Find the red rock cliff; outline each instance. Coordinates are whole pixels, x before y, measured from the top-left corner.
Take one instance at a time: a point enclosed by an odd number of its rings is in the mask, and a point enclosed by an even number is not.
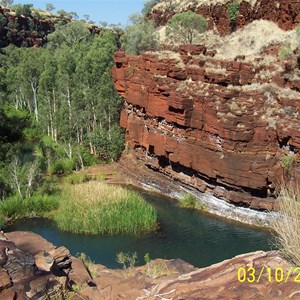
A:
[[[149,166],[195,187],[202,191],[208,190],[219,197],[258,209],[273,208],[272,196],[278,181],[290,179],[298,181],[300,173],[297,164],[300,146],[300,92],[300,81],[296,75],[287,74],[288,64],[281,71],[277,71],[274,63],[264,67],[256,62],[235,61],[215,59],[201,46],[182,46],[179,53],[161,52],[137,56],[127,55],[123,52],[117,52],[115,58],[116,66],[113,71],[116,89],[125,99],[124,108],[121,114],[121,126],[126,128],[126,140],[134,150],[135,154]]]
[[[133,149],[136,156],[148,166],[203,191],[209,191],[218,197],[257,209],[273,209],[276,189],[283,182],[299,182],[300,176],[299,158],[300,140],[300,79],[299,62],[295,54],[287,60],[278,59],[279,42],[274,40],[280,35],[289,37],[281,42],[291,41],[292,32],[281,31],[295,28],[300,21],[300,1],[272,1],[258,0],[252,5],[247,1],[241,1],[237,22],[238,27],[243,27],[254,20],[262,19],[274,21],[279,27],[268,21],[256,21],[233,35],[238,42],[231,46],[240,49],[234,52],[242,54],[243,48],[247,55],[229,56],[230,47],[220,49],[220,42],[208,49],[204,46],[180,46],[178,52],[163,51],[146,53],[139,56],[127,55],[123,52],[116,52],[113,73],[116,89],[125,100],[120,122],[122,127],[126,128],[126,139]],[[216,26],[220,34],[229,33],[229,23],[225,4],[219,3],[212,5],[201,5],[194,8]],[[260,36],[271,34],[264,30],[272,28],[274,39],[251,53],[247,50],[257,43]],[[170,16],[166,11],[160,12],[154,9],[148,17],[153,17],[160,24],[164,24]],[[256,29],[248,29],[255,23]],[[248,30],[253,30],[247,39]],[[226,46],[230,41],[230,37],[225,41]]]

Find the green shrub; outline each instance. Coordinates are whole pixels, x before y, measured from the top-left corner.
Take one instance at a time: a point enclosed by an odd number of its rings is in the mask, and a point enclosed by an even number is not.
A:
[[[70,174],[75,167],[74,161],[70,159],[61,159],[54,161],[50,166],[50,174],[63,175]]]
[[[39,189],[39,192],[43,195],[53,195],[58,193],[59,192],[58,181],[56,176],[45,176],[44,179],[43,183]]]
[[[160,0],[147,0],[144,4],[144,5],[142,9],[142,13],[143,15],[147,15],[152,9],[154,6],[160,2]]]
[[[81,157],[84,165],[85,167],[88,166],[92,166],[97,164],[98,162],[97,157],[96,157],[93,155],[91,155],[89,149],[86,148],[86,147],[82,147],[78,150],[79,152]]]
[[[24,211],[26,211],[28,216],[37,216],[41,217],[50,212],[59,208],[59,201],[57,196],[53,195],[45,196],[47,195],[44,195],[36,194],[31,197],[27,199],[23,200]]]
[[[116,256],[116,261],[120,264],[122,264],[123,268],[123,269],[132,268],[135,266],[136,262],[138,257],[136,252],[130,253],[119,252]]]
[[[283,60],[289,58],[293,53],[293,52],[291,48],[290,44],[287,44],[280,47],[279,51],[278,55],[281,60]]]
[[[58,209],[59,205],[58,197],[55,195],[47,196],[49,195],[42,195],[37,193],[31,197],[21,200],[19,197],[15,196],[10,197],[0,202],[0,219],[5,221],[28,217],[42,217],[46,215],[52,211]]]
[[[280,162],[282,167],[287,175],[289,175],[291,174],[296,157],[294,153],[286,153],[282,158],[281,156]]]
[[[226,4],[227,8],[227,14],[231,23],[231,24],[235,24],[237,20],[237,16],[239,11],[240,3],[240,1],[236,1],[234,2],[229,2]]]
[[[60,229],[67,231],[76,233],[99,234],[123,234],[127,233],[136,235],[141,233],[155,230],[157,226],[157,211],[149,204],[137,193],[122,187],[110,185],[101,182],[91,181],[90,182],[76,185],[66,185],[63,189],[64,196],[60,202],[60,206],[54,217]]]
[[[105,181],[107,176],[107,175],[103,173],[100,173],[96,175],[96,179],[100,181]]]
[[[19,24],[17,23],[8,23],[7,26],[8,29],[11,30],[17,30],[19,28]]]
[[[90,178],[87,174],[83,173],[73,173],[64,178],[64,180],[65,182],[71,184],[78,184],[82,183],[87,182],[91,179]]]
[[[166,33],[174,42],[184,44],[192,44],[198,36],[206,31],[207,27],[207,22],[205,18],[191,11],[180,13],[175,15],[168,21],[166,29]]]
[[[35,127],[28,127],[23,130],[23,133],[26,140],[35,140],[42,137],[41,134],[41,130],[39,128]]]
[[[150,20],[145,20],[140,16],[132,16],[131,19],[132,25],[127,26],[126,30],[121,39],[122,45],[126,52],[132,54],[139,54],[147,50],[158,50],[158,44],[157,40],[155,36],[155,25],[154,21]]]
[[[5,220],[12,219],[16,219],[22,217],[24,213],[23,208],[23,202],[20,198],[16,196],[12,196],[0,202],[0,213],[3,217]]]
[[[187,193],[185,193],[183,197],[184,198],[180,200],[180,206],[184,208],[193,209],[195,208],[197,201],[195,196]]]

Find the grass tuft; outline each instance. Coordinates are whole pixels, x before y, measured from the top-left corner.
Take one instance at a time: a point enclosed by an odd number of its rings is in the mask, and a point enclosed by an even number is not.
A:
[[[191,194],[186,193],[183,195],[183,199],[180,200],[180,206],[184,208],[193,209],[196,207],[196,203],[197,201],[195,196]]]
[[[83,263],[86,269],[90,275],[92,279],[98,278],[99,274],[97,271],[95,263],[84,253],[82,252],[83,253],[79,253],[77,256]]]
[[[296,265],[300,265],[300,193],[298,189],[288,189],[284,188],[281,192],[278,198],[279,204],[279,208],[280,216],[274,218],[271,224],[272,228],[276,231],[277,235],[275,237],[276,245],[281,252],[285,256],[292,262]]]
[[[282,167],[286,173],[286,174],[290,175],[292,171],[294,163],[295,163],[296,155],[294,153],[290,152],[291,153],[286,153],[282,158],[281,156],[280,162]]]

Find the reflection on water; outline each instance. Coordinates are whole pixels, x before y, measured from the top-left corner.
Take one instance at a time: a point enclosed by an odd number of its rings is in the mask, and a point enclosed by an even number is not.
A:
[[[145,253],[149,252],[151,258],[163,258],[167,259],[180,258],[196,266],[201,267],[207,266],[242,253],[258,250],[270,250],[270,243],[271,235],[266,232],[257,230],[250,227],[242,226],[211,217],[206,215],[202,215],[197,212],[179,208],[174,202],[162,196],[142,191],[142,195],[158,210],[161,224],[160,232],[140,237],[124,236],[97,236],[74,234],[59,231],[53,221],[42,219],[20,221],[6,229],[9,231],[18,230],[32,231],[39,234],[51,242],[58,246],[63,245],[69,249],[73,255],[82,252],[86,253],[92,260],[111,268],[117,268],[121,266],[116,262],[116,253],[121,251],[126,252],[137,252],[139,257],[139,264],[143,264],[143,258]]]

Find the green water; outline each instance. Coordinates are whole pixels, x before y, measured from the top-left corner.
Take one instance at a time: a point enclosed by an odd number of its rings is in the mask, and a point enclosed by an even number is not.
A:
[[[140,237],[124,236],[97,236],[74,234],[59,231],[54,222],[50,220],[42,219],[35,219],[19,221],[5,230],[7,231],[22,230],[35,232],[48,240],[58,246],[63,245],[69,249],[73,255],[82,252],[86,253],[94,262],[102,264],[110,268],[119,268],[120,266],[116,261],[116,253],[120,251],[127,252],[137,252],[139,259],[138,264],[144,264],[143,259],[145,253],[149,252],[151,259],[156,258],[162,258],[167,259],[180,258],[198,267],[204,267],[232,257],[239,254],[257,250],[271,250],[270,242],[271,236],[268,232],[257,230],[253,228],[239,225],[205,215],[202,215],[197,212],[179,208],[177,204],[160,195],[153,194],[142,191],[143,197],[158,210],[161,224],[160,232]]]

